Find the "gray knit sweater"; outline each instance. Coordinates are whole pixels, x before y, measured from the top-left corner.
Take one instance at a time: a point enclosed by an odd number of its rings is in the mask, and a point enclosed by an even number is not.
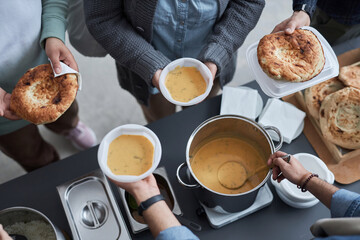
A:
[[[151,79],[156,71],[165,67],[171,61],[151,45],[153,17],[156,9],[157,0],[109,0],[105,1],[101,0],[86,0],[84,3],[86,22],[90,32],[94,37],[120,65],[139,76],[146,81],[147,85],[151,85]],[[209,37],[207,45],[202,50],[198,60],[216,63],[219,73],[229,64],[237,49],[241,46],[249,32],[254,28],[261,14],[263,8],[265,4],[265,0],[218,0],[219,6],[219,14],[211,36]],[[220,79],[222,86],[225,82]]]

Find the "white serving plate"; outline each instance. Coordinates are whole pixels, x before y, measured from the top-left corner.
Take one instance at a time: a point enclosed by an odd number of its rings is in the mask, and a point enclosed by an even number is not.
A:
[[[289,95],[296,92],[307,88],[320,83],[334,77],[338,76],[339,72],[339,64],[336,56],[333,50],[329,44],[323,36],[315,29],[311,27],[302,27],[302,29],[310,30],[316,35],[320,42],[323,48],[325,57],[325,65],[323,69],[319,75],[308,81],[300,83],[294,83],[286,81],[272,79],[263,71],[258,62],[257,53],[257,48],[259,41],[249,46],[246,52],[246,56],[248,64],[254,75],[255,79],[258,83],[263,92],[270,97],[279,98]]]
[[[160,76],[159,83],[160,90],[164,97],[170,102],[176,105],[183,106],[189,106],[197,104],[203,101],[209,94],[213,86],[213,82],[212,75],[208,67],[197,59],[189,58],[180,58],[168,64],[162,71]],[[199,71],[203,77],[207,85],[206,91],[201,95],[187,102],[181,102],[174,100],[165,85],[166,75],[177,67],[196,67]]]
[[[148,128],[140,125],[134,124],[127,124],[118,127],[110,131],[103,139],[100,144],[98,151],[98,162],[101,169],[106,176],[116,181],[121,182],[135,182],[145,178],[151,174],[157,167],[160,161],[162,152],[161,144],[158,138],[155,133]],[[117,175],[112,172],[109,168],[107,164],[107,159],[109,146],[112,141],[119,136],[124,135],[124,134],[129,135],[141,135],[145,137],[153,144],[154,148],[154,153],[153,162],[151,168],[147,171],[141,175],[137,176],[133,175]]]

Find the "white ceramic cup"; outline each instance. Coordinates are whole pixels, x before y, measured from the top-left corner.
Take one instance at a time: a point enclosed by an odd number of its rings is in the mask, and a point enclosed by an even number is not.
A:
[[[106,176],[118,182],[135,182],[145,178],[151,174],[157,167],[160,161],[162,152],[161,144],[158,138],[155,133],[148,128],[140,125],[132,124],[127,124],[118,127],[110,131],[103,139],[100,144],[98,151],[98,162],[101,169]],[[153,161],[152,165],[150,169],[144,173],[138,176],[132,175],[117,175],[112,172],[109,168],[107,164],[108,156],[108,151],[110,143],[115,139],[122,135],[141,135],[145,137],[153,144],[154,148],[154,152]]]
[[[168,64],[162,71],[160,76],[159,83],[160,90],[164,97],[170,102],[176,105],[183,106],[189,106],[197,104],[204,100],[209,94],[212,88],[213,84],[213,80],[212,75],[208,67],[204,64],[198,60],[191,58],[180,58]],[[177,67],[196,67],[199,71],[203,77],[206,83],[207,87],[205,92],[199,96],[187,102],[181,102],[177,101],[172,98],[170,93],[166,87],[165,84],[166,77],[168,73]]]

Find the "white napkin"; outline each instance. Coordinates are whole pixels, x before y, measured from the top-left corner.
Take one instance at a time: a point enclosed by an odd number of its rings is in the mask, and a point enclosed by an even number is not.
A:
[[[259,95],[257,90],[245,87],[231,87],[225,86],[223,89],[222,97],[220,114],[234,114],[246,117],[255,120],[260,113],[263,105],[261,98]]]
[[[298,128],[303,127],[303,122],[306,114],[291,104],[280,100],[275,98],[272,98],[267,101],[266,105],[259,118],[259,124],[266,126],[273,126],[279,129],[286,143],[290,143],[296,136],[298,132],[303,130]],[[270,136],[275,140],[279,140],[278,139],[277,135],[271,131],[269,131]]]
[[[78,85],[79,85],[78,90],[80,91],[82,87],[82,81],[80,73],[71,68],[65,64],[61,62],[60,61],[61,69],[61,73],[58,73],[60,74],[55,73],[54,68],[53,70],[54,76],[57,77],[65,74],[72,73],[76,74],[77,75]],[[48,60],[50,61],[52,67],[53,69],[53,65],[50,59]]]

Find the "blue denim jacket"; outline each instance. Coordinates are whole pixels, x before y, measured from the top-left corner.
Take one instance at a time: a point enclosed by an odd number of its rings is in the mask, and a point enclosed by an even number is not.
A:
[[[171,0],[159,0],[156,9],[153,22],[153,46],[171,60],[183,57],[188,57],[197,58],[200,52],[207,42],[208,37],[211,33],[218,15],[218,4],[216,0],[191,0],[187,1]]]
[[[187,1],[171,0],[160,0],[157,5],[153,22],[153,38],[152,43],[156,50],[158,50],[163,53],[166,57],[173,61],[173,60],[184,57],[198,58],[200,52],[206,44],[208,37],[212,31],[214,25],[218,15],[218,3],[214,0],[191,0]],[[149,91],[152,94],[156,94],[159,92],[156,88],[150,87]]]
[[[199,240],[199,238],[194,235],[189,229],[183,226],[175,226],[177,227],[172,227],[162,231],[157,237],[156,240]]]
[[[360,217],[360,194],[355,193],[344,189],[341,189],[334,193],[332,197],[331,204],[331,217]],[[190,230],[183,226],[175,227],[169,228],[163,231],[158,235],[157,240],[175,240],[179,239],[184,240],[192,240],[192,239],[196,240],[198,239]],[[320,238],[323,240],[351,240],[360,239],[360,236],[333,236],[325,238]]]
[[[325,12],[328,16],[332,18],[338,22],[347,25],[354,25],[360,23],[360,0],[293,0],[293,6],[298,5],[306,4],[310,7],[310,11],[311,15],[315,12],[316,7],[318,7]]]
[[[332,197],[331,204],[331,216],[334,217],[360,217],[360,194],[355,193],[344,189],[341,189],[334,193]],[[321,238],[315,238],[318,240],[356,240],[360,239],[360,236],[329,236],[331,237]]]

